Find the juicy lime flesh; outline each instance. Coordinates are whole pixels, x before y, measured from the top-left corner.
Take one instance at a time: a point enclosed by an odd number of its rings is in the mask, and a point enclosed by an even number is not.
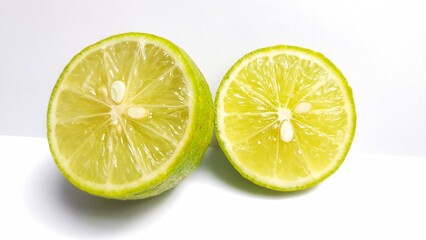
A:
[[[51,124],[55,126],[53,131],[61,161],[61,166],[82,179],[96,184],[123,185],[136,181],[158,170],[175,152],[185,133],[189,119],[189,103],[188,86],[181,69],[172,57],[163,49],[153,44],[130,40],[120,42],[93,50],[84,57],[84,59],[70,69],[57,90],[56,103],[53,111],[54,119]],[[114,83],[120,83],[124,88],[113,87]],[[136,109],[133,114],[130,109]]]
[[[218,117],[218,135],[234,165],[249,178],[271,188],[284,189],[301,188],[323,178],[340,164],[353,134],[354,123],[352,119],[354,115],[352,106],[339,75],[335,74],[325,65],[309,57],[289,52],[281,53],[271,53],[259,54],[247,61],[243,61],[240,67],[230,73],[228,82],[221,93],[217,104],[222,112]]]

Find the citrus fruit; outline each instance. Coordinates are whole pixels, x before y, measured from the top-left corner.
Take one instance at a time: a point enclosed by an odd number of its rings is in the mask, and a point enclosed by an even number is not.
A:
[[[89,193],[107,198],[126,199],[139,199],[157,195],[175,186],[192,172],[199,163],[211,140],[213,132],[213,107],[209,88],[201,72],[187,54],[173,43],[161,37],[144,33],[126,33],[107,38],[86,48],[76,55],[64,69],[51,94],[47,116],[47,132],[50,149],[57,166],[69,181],[79,188]]]
[[[355,108],[351,89],[341,72],[326,58],[322,54],[303,48],[292,46],[273,46],[254,51],[246,55],[236,62],[224,77],[218,89],[215,101],[215,112],[216,134],[220,145],[229,160],[242,176],[261,186],[280,191],[294,191],[308,188],[322,181],[336,171],[344,160],[347,154],[354,136],[356,121]]]

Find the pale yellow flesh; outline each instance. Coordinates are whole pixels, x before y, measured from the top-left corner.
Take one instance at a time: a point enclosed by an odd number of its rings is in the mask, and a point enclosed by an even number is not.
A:
[[[181,67],[168,52],[154,44],[130,40],[120,42],[89,51],[78,64],[72,66],[59,88],[51,110],[53,115],[51,122],[56,152],[62,168],[69,174],[88,185],[106,185],[108,189],[120,189],[120,185],[125,186],[144,179],[148,180],[164,169],[166,164],[178,150],[190,120],[190,97],[189,88]]]
[[[319,59],[298,51],[289,49],[280,51],[267,51],[249,56],[230,72],[219,90],[217,102],[217,128],[219,139],[233,165],[248,178],[265,186],[277,189],[284,189],[301,188],[323,178],[341,163],[353,136],[354,122],[354,110],[345,85],[337,74]]]

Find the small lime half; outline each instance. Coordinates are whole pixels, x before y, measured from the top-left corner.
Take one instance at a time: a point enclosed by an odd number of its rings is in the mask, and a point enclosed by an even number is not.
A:
[[[232,164],[244,177],[261,186],[280,191],[294,191],[308,188],[322,181],[337,170],[346,157],[354,136],[356,123],[356,115],[352,92],[345,78],[335,65],[321,54],[307,49],[291,46],[274,46],[257,50],[246,55],[236,62],[224,77],[218,89],[215,101],[216,123],[216,134],[221,147]]]

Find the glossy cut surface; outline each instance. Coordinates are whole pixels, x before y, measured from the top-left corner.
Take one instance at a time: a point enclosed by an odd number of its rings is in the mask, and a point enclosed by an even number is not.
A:
[[[276,46],[269,48],[261,49],[247,55],[238,61],[224,78],[219,89],[216,101],[217,121],[217,133],[220,142],[230,160],[243,175],[257,183],[278,190],[292,190],[306,187],[316,183],[336,170],[343,160],[352,141],[355,124],[355,112],[351,91],[341,73],[326,59],[320,54],[299,47]]]
[[[49,140],[52,152],[59,167],[74,184],[89,192],[107,196],[111,194],[127,198],[139,197],[140,190],[149,189],[148,195],[154,195],[175,185],[192,171],[201,158],[210,141],[211,133],[205,134],[208,129],[212,129],[212,110],[211,95],[203,77],[192,61],[183,51],[162,38],[147,34],[130,33],[111,37],[89,47],[76,56],[65,69],[52,94],[48,116]],[[176,175],[176,179],[167,179],[172,175]],[[200,149],[196,151],[190,150],[195,146]]]

